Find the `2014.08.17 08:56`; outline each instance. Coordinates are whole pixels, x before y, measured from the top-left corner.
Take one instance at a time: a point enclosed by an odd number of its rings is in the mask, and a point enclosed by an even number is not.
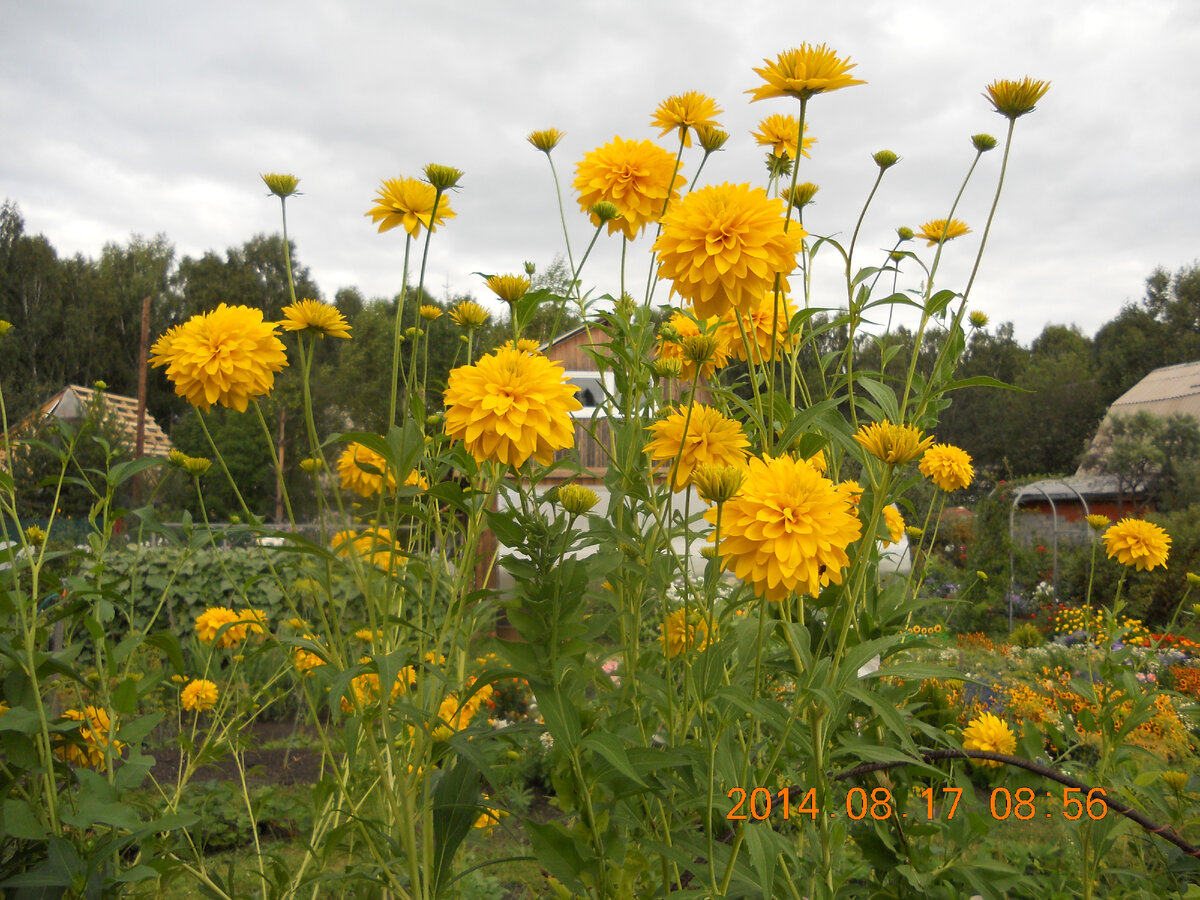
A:
[[[1104,788],[1092,788],[1085,793],[1081,788],[1063,787],[1060,801],[1052,791],[1044,792],[1048,802],[1038,809],[1036,791],[1024,786],[1014,792],[1002,786],[991,790],[988,809],[995,820],[1016,819],[1024,822],[1040,816],[1048,818],[1059,816],[1072,821],[1086,817],[1095,820],[1104,818],[1108,810]],[[943,787],[939,797],[931,786],[916,795],[925,801],[923,810],[919,806],[911,816],[907,811],[897,812],[890,788],[878,787],[870,790],[855,786],[845,796],[844,815],[855,821],[866,819],[882,820],[897,815],[901,818],[920,818],[923,811],[925,820],[932,820],[944,813],[945,819],[953,819],[961,799],[963,788]],[[774,815],[787,819],[804,816],[814,820],[824,813],[817,806],[815,787],[801,793],[802,789],[786,788],[774,793],[762,786],[748,790],[742,787],[731,788],[726,795],[734,804],[725,817],[729,820],[765,820]],[[827,814],[834,819],[843,812],[841,805]]]

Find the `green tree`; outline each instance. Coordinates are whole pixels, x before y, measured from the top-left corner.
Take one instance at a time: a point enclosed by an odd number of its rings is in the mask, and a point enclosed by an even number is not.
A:
[[[1161,511],[1182,508],[1200,501],[1200,425],[1194,417],[1176,414],[1161,418],[1143,410],[1128,416],[1116,416],[1106,420],[1084,462],[1089,469],[1114,476],[1117,481],[1121,507],[1127,497],[1140,496]]]

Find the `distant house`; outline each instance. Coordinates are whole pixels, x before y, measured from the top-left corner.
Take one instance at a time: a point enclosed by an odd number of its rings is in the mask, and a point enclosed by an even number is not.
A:
[[[577,398],[584,407],[573,413],[575,442],[575,453],[585,474],[580,480],[586,483],[602,480],[608,467],[603,445],[609,441],[610,435],[606,399],[615,392],[615,381],[611,372],[602,372],[588,351],[589,348],[601,347],[608,343],[609,335],[595,326],[581,325],[543,345],[540,349],[551,361],[561,363],[565,378],[578,388]]]
[[[1117,477],[1089,469],[1082,463],[1073,475],[1042,480],[1023,486],[1014,496],[1010,521],[1013,538],[1027,544],[1086,543],[1089,533],[1085,518],[1088,514],[1104,514],[1114,521],[1123,516],[1140,515],[1153,509],[1140,486],[1122,491]],[[1200,361],[1156,368],[1113,402],[1093,439],[1092,448],[1103,447],[1105,430],[1114,419],[1145,411],[1159,418],[1177,414],[1191,415],[1200,420]]]
[[[127,396],[76,385],[68,385],[19,422],[13,429],[13,436],[32,429],[46,419],[55,418],[74,425],[86,417],[90,406],[96,402],[98,394],[103,399],[106,413],[122,436],[129,452],[133,452],[136,446],[137,426],[137,399]],[[167,435],[150,415],[146,414],[144,422],[143,456],[166,456],[173,448]]]

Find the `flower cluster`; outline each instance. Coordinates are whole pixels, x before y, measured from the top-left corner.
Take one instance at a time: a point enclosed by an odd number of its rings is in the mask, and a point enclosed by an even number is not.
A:
[[[248,609],[237,611],[224,607],[217,606],[208,608],[195,619],[194,627],[198,638],[202,643],[211,644],[215,641],[218,648],[226,648],[238,646],[251,634],[262,635],[267,625],[267,616],[262,610]]]

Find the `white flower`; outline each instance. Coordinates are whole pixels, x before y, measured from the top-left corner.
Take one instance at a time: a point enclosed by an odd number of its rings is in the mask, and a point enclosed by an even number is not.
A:
[[[554,744],[554,738],[547,732],[543,732],[539,739],[545,751],[548,753]]]

